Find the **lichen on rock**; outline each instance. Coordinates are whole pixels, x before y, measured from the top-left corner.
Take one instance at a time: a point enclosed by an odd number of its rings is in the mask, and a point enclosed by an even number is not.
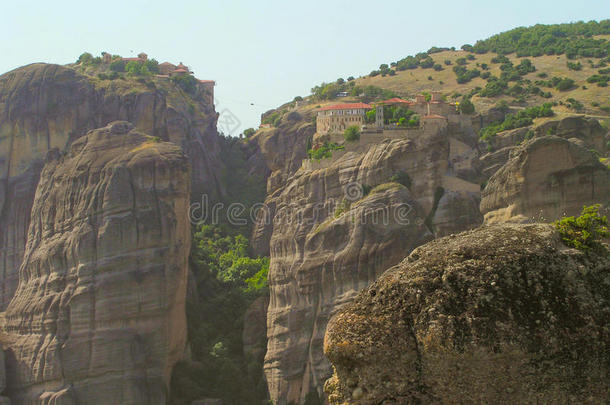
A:
[[[433,241],[414,250],[403,262],[387,271],[330,321],[325,338],[325,353],[334,365],[334,375],[326,383],[326,390],[331,404],[489,403],[505,404],[522,403],[603,403],[608,394],[609,348],[609,294],[610,254],[588,255],[565,246],[552,226],[539,224],[523,225],[504,224],[484,227]]]

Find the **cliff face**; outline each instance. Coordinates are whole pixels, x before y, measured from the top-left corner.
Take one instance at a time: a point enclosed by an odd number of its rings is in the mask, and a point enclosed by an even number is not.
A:
[[[190,197],[189,162],[177,146],[136,132],[128,122],[115,122],[104,128],[93,131],[73,142],[65,156],[56,150],[50,152],[36,191],[23,262],[19,269],[19,286],[6,311],[5,340],[9,348],[9,394],[15,404],[61,403],[66,404],[164,404],[173,365],[183,353],[186,337],[185,303],[188,257],[190,246],[190,228],[187,215]]]
[[[590,205],[596,203],[608,204],[610,193],[610,170],[598,160],[597,156],[589,150],[587,145],[580,139],[566,139],[555,136],[544,136],[527,142],[513,152],[508,162],[492,176],[482,194],[481,209],[485,216],[485,223],[493,223],[510,221],[521,222],[534,220],[543,221],[553,221],[564,215],[577,215],[584,205]]]
[[[608,140],[608,131],[604,129],[596,119],[582,116],[575,116],[571,117],[566,117],[559,120],[552,120],[532,128],[528,127],[505,131],[498,134],[490,141],[495,151],[483,155],[480,159],[483,173],[489,178],[505,164],[509,161],[511,155],[520,149],[520,145],[526,140],[528,133],[535,138],[544,137],[550,135],[573,140],[588,150],[596,150],[601,156],[605,155],[607,149],[606,144]]]
[[[270,244],[271,263],[269,277],[271,299],[268,314],[268,347],[265,362],[265,371],[272,401],[281,405],[291,401],[302,401],[311,390],[321,391],[323,383],[332,371],[322,352],[322,342],[328,319],[343,305],[353,299],[357,292],[372,283],[385,269],[397,263],[414,248],[433,238],[433,233],[453,232],[477,226],[483,220],[477,210],[479,186],[460,177],[477,171],[472,166],[468,145],[445,129],[411,138],[389,139],[355,147],[322,168],[302,168],[294,173],[284,186],[267,196],[267,203],[274,207]],[[461,221],[448,222],[450,218],[461,217]],[[451,212],[448,206],[455,203],[455,211]]]
[[[23,256],[34,194],[46,152],[52,148],[66,149],[69,144],[89,130],[102,127],[112,121],[123,120],[131,122],[141,131],[179,145],[186,152],[192,167],[192,199],[199,202],[203,193],[215,197],[225,192],[217,176],[223,166],[219,158],[220,145],[216,130],[216,115],[212,106],[192,99],[166,81],[157,81],[146,84],[119,79],[111,81],[81,75],[74,68],[44,64],[32,64],[0,76],[0,286],[0,309],[4,309],[12,297],[17,285],[17,272]]]
[[[251,162],[262,162],[266,168],[267,186],[267,198],[265,202],[268,211],[262,213],[254,225],[251,241],[251,248],[254,254],[268,256],[272,229],[270,225],[271,219],[275,214],[274,196],[279,193],[284,185],[296,171],[300,168],[302,160],[307,157],[307,150],[315,131],[315,126],[312,122],[314,116],[310,108],[285,114],[281,119],[278,127],[263,130],[257,133],[250,143],[254,143],[258,152]]]
[[[510,404],[537,401],[543,403],[604,403],[608,388],[608,272],[610,268],[610,253],[590,255],[565,247],[552,226],[537,224],[490,226],[436,240],[417,249],[400,264],[390,269],[330,321],[324,341],[325,353],[334,365],[334,375],[325,386],[331,405],[345,404],[480,403]]]

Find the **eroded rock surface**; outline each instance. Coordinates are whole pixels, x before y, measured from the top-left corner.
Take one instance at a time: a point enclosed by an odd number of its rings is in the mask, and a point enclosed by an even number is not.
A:
[[[459,177],[463,173],[472,173],[477,170],[469,166],[473,157],[465,143],[453,138],[444,130],[417,137],[381,141],[349,151],[322,168],[302,168],[292,175],[285,185],[268,196],[267,200],[274,208],[270,246],[271,262],[269,276],[271,298],[267,320],[269,340],[265,362],[265,371],[271,397],[275,404],[284,405],[290,401],[301,402],[313,390],[321,391],[323,383],[332,371],[322,351],[322,342],[328,319],[343,305],[351,301],[357,292],[369,285],[387,268],[397,263],[414,248],[433,238],[433,231],[440,233],[459,231],[477,226],[482,220],[477,208],[479,185]],[[408,187],[394,182],[397,174]],[[450,215],[458,215],[462,219],[450,222]]]
[[[485,216],[485,223],[493,223],[511,221],[518,222],[533,221],[553,221],[564,215],[577,215],[582,209],[583,205],[590,205],[596,203],[608,204],[610,196],[610,170],[600,162],[597,155],[589,150],[577,140],[566,139],[555,136],[544,136],[527,142],[511,154],[510,160],[492,176],[482,193],[481,211]]]
[[[113,121],[126,120],[145,133],[179,145],[186,153],[192,168],[192,199],[200,202],[204,193],[212,200],[225,192],[219,179],[223,164],[219,157],[221,145],[216,130],[217,115],[213,106],[202,100],[194,100],[167,81],[156,80],[152,87],[137,82],[129,83],[122,80],[101,80],[82,75],[71,67],[38,63],[19,68],[0,76],[0,310],[4,310],[17,287],[17,273],[23,257],[34,195],[47,151],[53,148],[66,150],[73,141],[90,130],[102,127]]]
[[[587,256],[579,251],[566,248],[552,226],[539,224],[522,225],[507,224],[489,226],[436,240],[416,249],[404,261],[385,272],[376,282],[362,292],[329,322],[323,349],[334,366],[334,375],[325,385],[331,405],[353,405],[433,403],[486,403],[503,404],[526,403],[605,403],[608,391],[609,284],[610,252]]]
[[[56,150],[51,152],[43,169],[33,205],[24,259],[19,271],[19,286],[7,309],[3,338],[8,346],[9,394],[15,404],[133,404],[165,404],[172,366],[183,353],[186,337],[185,301],[190,233],[187,211],[190,197],[189,161],[177,146],[137,132],[128,122],[115,122],[104,128],[93,131],[73,142],[65,155]]]

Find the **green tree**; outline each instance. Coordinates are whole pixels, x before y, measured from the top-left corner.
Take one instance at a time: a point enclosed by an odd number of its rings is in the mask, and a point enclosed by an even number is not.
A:
[[[92,54],[88,52],[84,52],[84,53],[80,55],[77,61],[77,63],[80,63],[86,66],[92,63],[94,58]]]
[[[460,112],[463,114],[473,114],[475,111],[475,107],[474,105],[468,97],[464,96],[458,107]]]
[[[125,63],[126,62],[119,58],[118,59],[114,59],[111,63],[109,67],[110,70],[114,72],[124,72],[125,70]]]
[[[354,125],[349,127],[345,130],[343,135],[345,140],[348,142],[351,142],[359,140],[361,135],[359,127]]]
[[[564,243],[568,246],[576,248],[587,252],[601,250],[603,246],[600,241],[610,237],[610,232],[608,229],[608,221],[606,216],[599,213],[601,206],[600,204],[589,206],[584,206],[580,216],[575,218],[574,216],[565,217],[560,220],[555,222],[555,226],[559,232]]]
[[[129,61],[125,67],[125,71],[130,75],[139,75],[141,72],[142,67],[142,63],[137,61]]]

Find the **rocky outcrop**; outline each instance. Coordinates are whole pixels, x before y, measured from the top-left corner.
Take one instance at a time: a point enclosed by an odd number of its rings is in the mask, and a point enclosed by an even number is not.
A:
[[[488,179],[508,161],[512,153],[519,150],[519,145],[531,138],[537,138],[552,135],[567,139],[571,139],[588,150],[593,150],[602,155],[606,154],[607,132],[600,124],[597,119],[580,116],[573,116],[555,120],[548,121],[538,126],[513,129],[501,132],[491,139],[489,145],[493,150],[480,157],[483,173]]]
[[[432,403],[602,403],[607,399],[610,329],[608,325],[610,253],[590,255],[565,247],[552,226],[539,224],[523,225],[506,224],[485,227],[433,241],[415,250],[401,263],[385,272],[379,280],[363,291],[329,322],[323,349],[334,366],[334,374],[325,387],[331,405],[350,404],[358,405]]]
[[[225,192],[219,178],[223,164],[219,157],[221,148],[216,129],[217,116],[213,106],[202,100],[193,99],[168,81],[153,79],[146,85],[133,79],[121,80],[102,80],[79,73],[76,68],[47,64],[34,64],[0,75],[0,286],[0,310],[5,309],[17,286],[17,273],[23,257],[34,195],[47,151],[53,148],[64,150],[76,139],[92,129],[102,127],[115,120],[127,120],[145,133],[179,145],[186,153],[192,168],[192,199],[200,202],[204,193],[212,200]]]
[[[256,133],[249,143],[256,145],[257,151],[249,161],[251,166],[258,167],[262,161],[267,168],[267,201],[265,202],[266,210],[261,212],[254,225],[250,245],[254,255],[269,256],[269,245],[272,232],[271,219],[275,214],[275,205],[272,196],[280,192],[281,188],[300,167],[302,161],[307,155],[307,150],[315,131],[315,126],[312,122],[313,112],[310,107],[296,111],[285,113],[280,120],[278,127],[264,129]]]
[[[310,391],[320,390],[331,371],[330,365],[322,352],[322,342],[328,319],[343,305],[351,301],[357,292],[369,285],[387,268],[399,262],[409,251],[434,237],[434,232],[453,232],[477,226],[483,220],[477,210],[479,186],[455,175],[454,167],[464,169],[469,156],[463,143],[459,143],[459,150],[452,150],[453,137],[444,130],[410,138],[388,139],[358,146],[327,163],[319,162],[324,168],[299,169],[284,186],[268,196],[267,202],[275,207],[270,244],[271,263],[269,277],[271,299],[267,319],[269,340],[265,362],[265,370],[271,398],[277,405],[284,405],[290,401],[301,402]],[[463,220],[450,223],[446,219],[452,204]]]
[[[584,205],[597,203],[608,204],[610,193],[610,170],[600,162],[597,156],[578,142],[554,136],[544,136],[528,142],[512,153],[510,160],[492,176],[482,193],[481,211],[485,216],[485,223],[492,223],[509,221],[520,222],[535,220],[542,221],[552,221],[564,215],[577,215]]]
[[[190,231],[187,213],[190,194],[189,162],[177,146],[137,132],[126,122],[115,122],[104,128],[93,131],[73,142],[65,154],[52,150],[41,174],[34,201],[23,262],[19,269],[19,286],[6,311],[3,339],[9,348],[9,395],[15,404],[165,404],[172,367],[183,353],[186,337],[185,302]]]

